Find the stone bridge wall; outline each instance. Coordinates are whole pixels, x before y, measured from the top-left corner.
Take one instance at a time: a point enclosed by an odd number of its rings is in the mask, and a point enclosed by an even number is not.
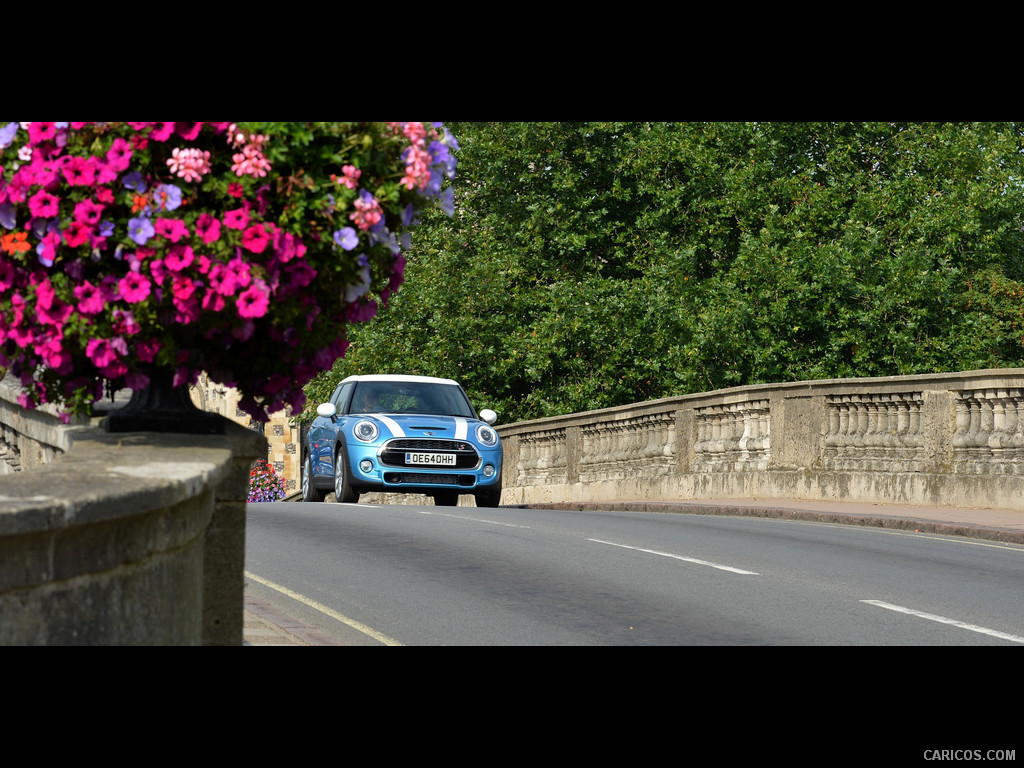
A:
[[[0,382],[0,645],[241,645],[243,637],[245,512],[251,463],[268,452],[263,436],[226,420],[224,435],[180,435],[139,432],[108,434],[98,426],[99,418],[63,425],[51,409],[23,410],[16,402],[21,387],[9,380]]]
[[[504,504],[588,501],[738,498],[778,498],[1024,508],[1024,368],[915,376],[817,381],[743,387],[502,426],[498,430],[504,440]]]

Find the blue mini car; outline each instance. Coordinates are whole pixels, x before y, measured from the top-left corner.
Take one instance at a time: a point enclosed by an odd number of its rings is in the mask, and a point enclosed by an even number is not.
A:
[[[427,494],[437,505],[456,506],[460,493],[475,496],[477,506],[498,506],[502,490],[502,449],[500,439],[492,425],[498,416],[490,409],[477,414],[463,388],[453,380],[419,376],[375,375],[348,377],[341,382],[328,402],[318,406],[317,415],[302,442],[302,501],[323,501],[332,490],[338,502],[356,502],[361,494],[373,492]]]

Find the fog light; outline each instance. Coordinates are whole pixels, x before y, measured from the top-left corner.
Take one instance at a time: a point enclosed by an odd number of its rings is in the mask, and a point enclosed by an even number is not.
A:
[[[484,466],[483,470],[483,474],[488,478],[493,477],[495,473],[495,468],[489,464]]]
[[[373,467],[373,463],[368,459],[363,459],[359,465],[360,469],[365,473],[369,473]]]

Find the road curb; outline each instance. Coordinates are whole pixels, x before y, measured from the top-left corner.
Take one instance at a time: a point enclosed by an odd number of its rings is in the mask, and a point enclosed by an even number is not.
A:
[[[624,511],[670,513],[717,516],[743,516],[872,527],[982,539],[1004,543],[1024,544],[1024,531],[1002,528],[981,524],[943,522],[927,519],[926,514],[922,516],[812,510],[765,505],[735,506],[699,502],[639,501],[615,502],[567,502],[509,505],[520,508],[561,509],[580,511]]]

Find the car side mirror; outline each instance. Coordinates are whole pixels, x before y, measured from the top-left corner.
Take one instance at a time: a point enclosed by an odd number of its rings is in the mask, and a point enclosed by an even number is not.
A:
[[[336,412],[336,406],[330,402],[318,405],[317,410],[318,416],[328,418],[335,416]]]
[[[490,409],[483,409],[480,413],[480,418],[488,424],[493,425],[497,420],[498,416],[496,412]]]

